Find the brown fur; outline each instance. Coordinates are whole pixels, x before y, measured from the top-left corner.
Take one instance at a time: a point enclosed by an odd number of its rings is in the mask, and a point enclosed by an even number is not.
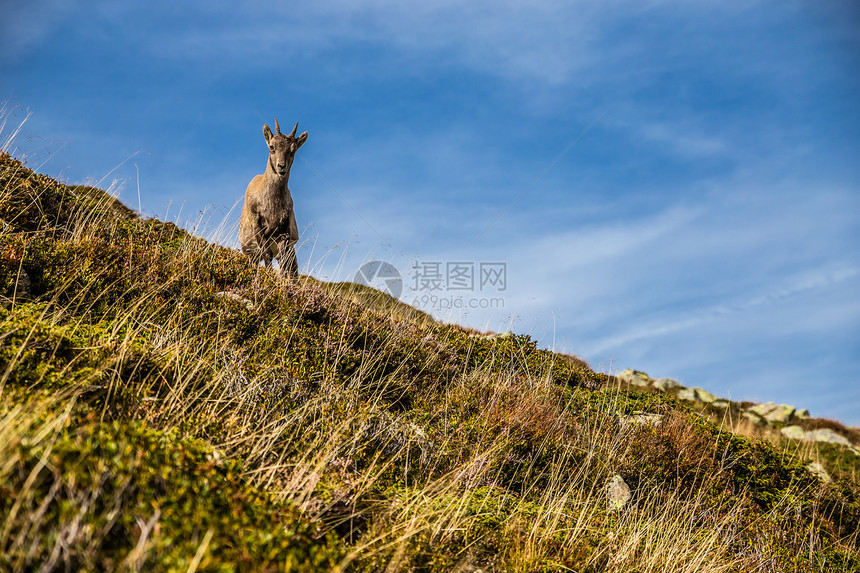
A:
[[[299,237],[293,206],[293,202],[288,185],[289,174],[296,152],[307,140],[307,131],[296,137],[297,123],[290,135],[282,135],[276,119],[276,134],[272,133],[268,125],[264,125],[263,133],[269,148],[269,158],[265,172],[253,178],[246,189],[245,200],[240,221],[239,237],[242,251],[257,265],[261,259],[268,268],[273,258],[277,259],[283,276],[298,277],[298,267],[294,246]]]

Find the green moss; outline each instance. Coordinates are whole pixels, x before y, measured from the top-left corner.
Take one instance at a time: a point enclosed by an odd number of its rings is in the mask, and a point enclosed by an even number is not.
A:
[[[25,568],[53,561],[55,568],[112,570],[128,562],[136,547],[142,549],[139,562],[152,571],[186,570],[200,551],[199,571],[309,570],[334,568],[342,556],[334,541],[290,506],[277,503],[243,481],[240,463],[223,459],[204,443],[179,438],[177,434],[154,431],[139,423],[113,423],[67,429],[53,443],[19,444],[10,477],[21,475],[31,476],[28,482],[4,479],[0,508],[13,521],[6,523],[25,535],[0,552],[2,568]]]
[[[0,306],[0,334],[4,343],[0,347],[0,370],[8,373],[8,382],[21,385],[30,385],[40,383],[49,385],[62,384],[70,380],[66,369],[77,359],[82,359],[77,367],[84,368],[92,365],[92,361],[87,358],[77,346],[73,338],[77,333],[66,327],[54,323],[46,316],[47,306],[39,303],[20,304],[13,312]]]

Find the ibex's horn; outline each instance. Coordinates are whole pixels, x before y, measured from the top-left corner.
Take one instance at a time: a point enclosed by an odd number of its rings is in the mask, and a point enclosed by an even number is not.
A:
[[[289,136],[290,137],[295,137],[297,131],[298,125],[298,123],[297,123]]]
[[[276,133],[280,135],[281,133],[279,125],[277,119],[275,118],[276,129]]]

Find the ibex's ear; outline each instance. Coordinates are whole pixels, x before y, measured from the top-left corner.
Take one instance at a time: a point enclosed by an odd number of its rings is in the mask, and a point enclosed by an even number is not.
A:
[[[308,131],[304,132],[296,139],[297,145],[296,149],[300,148],[306,141],[308,137]]]
[[[267,143],[268,143],[273,136],[273,134],[269,126],[264,124],[263,129],[263,133]]]

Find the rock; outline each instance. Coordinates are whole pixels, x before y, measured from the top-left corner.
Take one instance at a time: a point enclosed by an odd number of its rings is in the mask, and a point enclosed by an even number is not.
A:
[[[631,497],[631,493],[629,487],[620,475],[615,474],[606,485],[608,508],[609,512],[613,512],[621,510],[627,503]]]
[[[763,426],[767,426],[767,421],[761,416],[753,412],[746,411],[741,413],[741,417],[742,416],[757,425]]]
[[[771,412],[776,406],[773,402],[768,402],[756,405],[749,408],[748,411],[755,413],[763,417],[767,414]]]
[[[22,267],[19,271],[15,288],[15,298],[28,298],[31,294],[31,280],[25,269]]]
[[[365,428],[366,434],[374,444],[388,456],[404,455],[411,461],[423,467],[429,462],[436,450],[436,446],[421,426],[411,422],[406,422],[401,419],[386,412],[381,414],[369,422]]]
[[[662,420],[663,416],[659,414],[649,413],[635,413],[628,416],[621,416],[620,420],[622,427],[630,425],[657,426]]]
[[[782,404],[777,405],[772,402],[757,405],[750,408],[748,410],[761,416],[770,422],[786,423],[796,418],[797,409],[793,406]]]
[[[207,459],[215,465],[219,466],[223,465],[224,461],[224,456],[222,452],[218,450],[213,448],[207,455]]]
[[[731,404],[732,403],[728,400],[724,399],[717,399],[712,402],[711,405],[716,408],[723,409],[728,409]]]
[[[649,386],[652,380],[648,375],[643,372],[627,369],[616,375],[616,378],[632,385],[643,387]]]
[[[715,395],[703,389],[699,388],[694,388],[696,395],[697,400],[706,403],[712,403],[718,399]]]
[[[800,426],[794,425],[790,425],[781,429],[781,433],[788,438],[817,442],[832,443],[847,446],[856,451],[856,449],[848,439],[840,434],[829,428],[825,428],[808,431],[804,431]]]
[[[660,390],[664,392],[673,389],[681,389],[685,387],[678,382],[674,380],[667,378],[659,378],[661,379],[654,380],[652,384],[654,388]]]
[[[795,411],[795,417],[798,419],[807,419],[812,418],[808,409],[801,409],[803,410],[799,410]]]
[[[481,338],[487,340],[493,340],[504,339],[509,338],[513,336],[513,331],[506,331],[502,333],[496,333],[492,332],[483,334],[478,334],[470,335],[470,337],[474,337]]]
[[[804,430],[800,426],[794,425],[784,427],[780,430],[783,435],[788,438],[792,439],[805,440],[809,439]]]
[[[848,439],[829,428],[824,428],[822,429],[818,429],[806,432],[807,438],[812,441],[819,442],[832,443],[850,446],[852,445]]]
[[[679,399],[689,401],[697,401],[705,403],[711,403],[718,399],[716,396],[705,390],[700,388],[689,388],[679,391],[677,396]]]
[[[252,310],[254,306],[252,301],[234,293],[223,291],[215,294],[216,297],[221,298],[225,298],[230,299],[243,304],[250,310]]]
[[[811,462],[805,466],[810,472],[820,479],[823,483],[830,483],[832,480],[825,468],[820,464],[816,462]]]
[[[679,391],[677,395],[677,399],[688,401],[695,401],[696,397],[695,390],[693,389],[684,389]]]

